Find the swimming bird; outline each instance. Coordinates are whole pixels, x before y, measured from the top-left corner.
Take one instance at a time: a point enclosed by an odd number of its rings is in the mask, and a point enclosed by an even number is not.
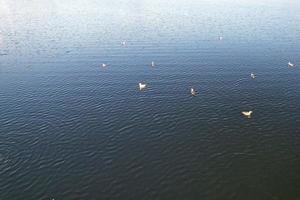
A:
[[[146,89],[146,84],[145,83],[143,84],[144,83],[139,83],[139,89],[141,90]]]
[[[126,45],[126,41],[123,41],[122,44],[124,47]]]
[[[103,63],[102,66],[103,67],[107,67],[107,64]]]
[[[250,118],[252,113],[254,112],[252,111],[242,111],[241,113],[245,116],[249,118]]]
[[[154,61],[152,61],[151,64],[152,67],[156,66],[155,65]]]
[[[294,67],[296,65],[292,64],[294,63],[288,62],[288,66],[290,67]]]
[[[253,79],[256,78],[255,74],[253,73],[250,74],[250,75]]]
[[[223,37],[221,36],[220,35],[219,40],[223,40]]]
[[[197,92],[194,88],[193,89],[192,87],[190,91],[192,96],[196,96]]]

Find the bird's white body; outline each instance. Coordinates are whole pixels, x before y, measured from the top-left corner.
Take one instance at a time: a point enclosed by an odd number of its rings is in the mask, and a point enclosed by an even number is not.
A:
[[[155,65],[154,61],[152,61],[151,64],[152,67],[156,66]]]
[[[255,74],[253,73],[250,74],[250,75],[253,79],[256,78]]]
[[[252,115],[253,111],[244,111],[242,112],[241,112],[244,116],[251,117],[251,113]]]
[[[142,90],[146,88],[146,84],[140,83],[139,84],[139,89]]]
[[[220,35],[219,40],[223,40],[223,37],[221,36]]]
[[[126,41],[123,41],[122,44],[124,47],[126,45]]]
[[[106,67],[108,66],[104,63],[103,62],[102,67]]]
[[[294,67],[296,65],[292,64],[294,63],[288,62],[288,66],[290,67]]]
[[[192,96],[196,96],[196,92],[197,93],[195,89],[193,88],[192,87],[190,91]]]

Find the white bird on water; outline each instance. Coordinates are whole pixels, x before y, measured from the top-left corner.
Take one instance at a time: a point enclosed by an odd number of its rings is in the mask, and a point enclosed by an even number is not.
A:
[[[147,86],[144,82],[144,85],[143,83],[139,83],[139,89],[141,90],[146,89],[146,85]]]
[[[126,45],[126,41],[123,41],[122,44],[124,47]]]
[[[255,74],[253,73],[250,74],[250,75],[253,79],[256,78]]]
[[[288,66],[290,67],[294,67],[296,65],[292,64],[294,63],[288,62]]]
[[[220,35],[219,40],[223,40],[223,37],[221,36]]]
[[[155,65],[154,61],[152,61],[151,64],[152,67],[156,66]]]
[[[102,66],[103,67],[107,67],[107,64],[103,63]]]
[[[252,111],[242,111],[241,113],[245,116],[249,118],[250,118],[252,113],[254,112]]]
[[[190,91],[192,96],[196,96],[197,92],[194,88],[193,89],[192,87]]]

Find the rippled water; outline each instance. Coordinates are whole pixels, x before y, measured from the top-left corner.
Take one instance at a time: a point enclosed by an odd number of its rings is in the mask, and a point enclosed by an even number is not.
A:
[[[0,199],[201,199],[300,199],[300,51],[300,4],[298,0],[256,0],[252,1],[218,0],[209,1],[183,0],[170,1],[164,0],[122,0],[28,1],[0,0]],[[253,110],[253,117],[248,119],[239,114],[244,110]],[[137,85],[143,80],[150,87],[141,93]],[[199,93],[195,98],[190,96],[190,87],[195,87]],[[297,65],[293,69],[286,66],[289,61]],[[255,72],[257,78],[251,79],[250,72]],[[108,67],[102,68],[101,63],[106,63]],[[152,60],[156,66],[151,67]]]

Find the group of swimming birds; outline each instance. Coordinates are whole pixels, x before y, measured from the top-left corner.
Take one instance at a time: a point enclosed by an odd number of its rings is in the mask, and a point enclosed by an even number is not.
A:
[[[242,111],[241,114],[248,118],[251,118],[251,116],[253,112],[254,111]],[[138,85],[139,86],[139,90],[142,91],[146,89],[147,88],[147,84],[145,83],[140,82]],[[197,96],[198,93],[197,90],[192,87],[191,89],[190,87],[190,92],[193,97]],[[288,67],[295,67],[295,64],[294,64],[290,62],[288,62]],[[256,78],[256,75],[253,73],[251,73],[250,76],[253,80],[254,79]],[[124,41],[121,43],[124,47],[127,44],[126,41]],[[156,66],[155,65],[154,61],[152,61],[151,64],[152,67]],[[103,67],[107,67],[107,64],[103,63],[102,66]],[[222,40],[222,37],[218,38],[221,40]]]

